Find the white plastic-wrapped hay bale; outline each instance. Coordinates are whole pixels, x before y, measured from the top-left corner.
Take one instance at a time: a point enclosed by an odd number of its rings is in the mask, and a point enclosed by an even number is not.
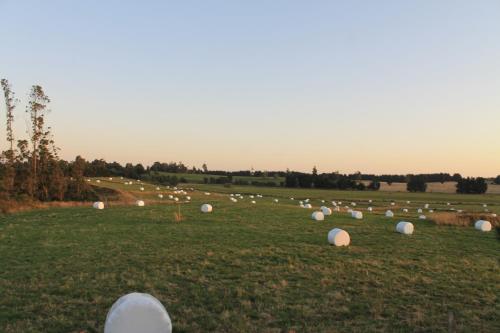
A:
[[[414,227],[412,223],[404,221],[400,221],[396,226],[396,231],[403,234],[409,235],[413,233],[414,231]]]
[[[104,209],[104,203],[102,202],[94,202],[93,204],[93,208],[96,209],[100,210]]]
[[[338,205],[342,205],[342,202],[340,201],[339,200]]]
[[[486,208],[488,205],[487,204],[483,204],[483,208]]]
[[[449,206],[451,205],[448,201],[446,205]]]
[[[332,215],[332,210],[329,208],[324,206],[320,208],[322,209],[321,210],[324,216],[327,216]]]
[[[160,189],[160,187],[156,187],[156,191],[159,191]]]
[[[373,210],[373,208],[372,207],[368,207],[367,210],[367,211],[372,212]]]
[[[356,219],[362,219],[363,217],[363,213],[360,211],[353,211],[352,213],[352,217]]]
[[[191,200],[191,197],[190,196],[186,196],[186,198],[185,199],[189,201]]]
[[[435,211],[431,209],[430,208],[429,213],[433,213]],[[461,213],[462,211],[463,210],[459,210],[458,213]]]
[[[492,213],[491,216],[493,217],[497,217],[497,214],[496,213]]]
[[[107,315],[103,333],[171,333],[172,331],[172,325],[171,320],[164,306],[155,298],[149,294],[139,293],[131,293],[120,298],[113,304]]]
[[[429,208],[429,204],[425,204],[424,208],[427,209]]]
[[[173,201],[174,200],[176,202],[180,201],[179,200],[179,198],[178,197],[174,197]]]
[[[423,211],[420,207],[418,210],[417,208],[417,213],[421,214]]]
[[[475,222],[475,229],[485,232],[487,232],[491,231],[492,227],[491,223],[489,221],[483,220],[479,220]]]
[[[203,193],[208,196],[211,195],[211,194],[212,193],[208,192]]]
[[[355,202],[351,202],[351,206],[355,207],[356,205],[356,203]]]
[[[321,200],[321,203],[325,203],[325,200]]]
[[[111,181],[114,179],[111,177],[109,177],[108,180]]]
[[[144,187],[142,187],[141,186],[140,191],[144,191]]]
[[[385,213],[385,217],[389,217],[390,218],[394,217],[394,213],[390,210],[387,210]]]
[[[402,211],[405,213],[408,213],[408,209],[406,208],[405,207]]]
[[[250,195],[249,197],[250,199],[254,199],[254,195]]]
[[[308,203],[304,205],[304,208],[308,209],[312,209],[312,205]]]
[[[145,204],[144,201],[140,200],[137,200],[136,202],[136,206],[142,207],[146,205]]]
[[[410,204],[412,202],[410,201],[406,201],[406,204]]]
[[[391,206],[395,206],[395,202],[391,202],[390,206],[391,204]]]
[[[371,199],[367,201],[370,203],[372,203],[372,199]]]
[[[314,220],[319,221],[323,221],[324,219],[324,214],[320,211],[316,211],[312,213],[311,218]]]
[[[100,183],[100,180],[96,180],[96,183]]]
[[[277,203],[280,201],[278,199],[274,199],[274,202]]]
[[[251,201],[252,204],[256,204],[256,201],[254,200]]]
[[[419,215],[419,219],[424,220],[426,219],[426,216],[424,215]]]
[[[163,194],[158,194],[158,198],[163,199]]]
[[[309,199],[308,199],[303,200],[307,203],[311,200]]]
[[[203,204],[201,207],[201,212],[205,213],[209,213],[212,212],[212,208],[213,209],[211,205],[209,204]]]
[[[335,246],[348,246],[350,243],[350,237],[348,233],[344,230],[337,228],[331,230],[328,234],[327,238],[329,243]]]
[[[299,205],[303,205],[304,204],[303,201],[299,201]]]

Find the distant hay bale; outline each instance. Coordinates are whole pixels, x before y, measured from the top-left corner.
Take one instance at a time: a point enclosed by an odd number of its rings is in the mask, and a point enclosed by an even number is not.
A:
[[[159,191],[160,189],[160,187],[156,187],[156,191]]]
[[[395,202],[391,202],[391,206],[395,206]]]
[[[100,180],[96,180],[96,183],[100,183]]]
[[[390,210],[387,210],[385,213],[385,217],[389,217],[390,218],[394,217],[394,213]]]
[[[312,209],[312,205],[308,203],[304,205],[304,208],[308,209]]]
[[[100,210],[104,209],[104,203],[102,202],[94,202],[93,204],[93,208],[96,209]]]
[[[316,211],[312,213],[311,218],[314,220],[319,221],[323,221],[324,219],[324,214],[320,211]]]
[[[483,232],[488,232],[492,230],[492,226],[490,222],[485,220],[477,220],[475,224],[475,229],[476,229]]]
[[[137,200],[136,202],[136,206],[142,207],[146,205],[145,204],[144,201],[140,200]]]
[[[201,207],[201,212],[205,213],[209,213],[212,212],[212,208],[213,209],[211,205],[209,204],[203,204]]]
[[[372,212],[373,210],[373,208],[372,207],[368,207],[367,210],[367,211]]]
[[[424,208],[427,209],[429,208],[429,204],[425,204]]]
[[[350,243],[350,237],[348,233],[344,230],[337,228],[331,230],[328,234],[327,238],[329,243],[335,246],[348,246]]]
[[[144,191],[144,187],[142,187],[141,186],[140,191]]]
[[[356,205],[356,203],[355,202],[351,202],[351,206],[355,207]]]
[[[174,198],[173,195],[168,195],[169,200],[170,199],[173,199]]]
[[[190,201],[191,199],[191,197],[190,196],[186,196],[186,200]]]
[[[212,193],[208,192],[203,193],[208,196],[211,195],[211,194]]]
[[[360,211],[353,211],[352,213],[352,217],[356,219],[362,219],[363,217],[363,213]]]
[[[114,179],[111,177],[109,177],[108,180],[111,181]]]
[[[158,198],[163,199],[163,195],[162,194],[158,194]]]
[[[371,199],[367,201],[370,203],[372,203],[372,199]]]
[[[412,202],[410,201],[406,201],[406,204],[410,204]]]
[[[322,208],[321,206],[321,210],[323,214],[323,215],[327,216],[332,215],[332,210],[330,208],[323,206]]]
[[[423,211],[420,207],[417,211],[418,214],[419,212],[419,214],[423,212]]]
[[[113,304],[107,315],[104,327],[104,333],[125,333],[140,332],[149,333],[153,332],[172,333],[172,325],[171,320],[164,306],[155,298],[148,294],[134,292],[121,297]]]
[[[252,204],[256,204],[256,201],[254,200],[251,201]]]
[[[174,197],[173,201],[174,200],[176,202],[180,201],[179,200],[179,198],[178,197]]]
[[[414,228],[413,224],[409,222],[401,221],[396,226],[396,231],[403,234],[409,235],[413,234],[414,230]]]
[[[406,208],[404,208],[403,211],[404,213],[408,213],[408,209]]]
[[[419,215],[419,219],[424,220],[426,219],[426,216],[424,215]]]
[[[280,201],[278,199],[274,199],[274,202],[277,203]]]
[[[431,209],[430,208],[429,213],[433,213],[435,211]],[[461,213],[463,211],[460,210],[457,212]]]

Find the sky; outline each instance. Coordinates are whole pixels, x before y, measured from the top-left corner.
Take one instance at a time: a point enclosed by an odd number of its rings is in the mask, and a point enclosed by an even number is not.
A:
[[[48,119],[63,158],[71,160],[78,154],[90,159],[149,164],[155,161],[182,161],[189,166],[207,164],[210,169],[240,170],[245,169],[310,171],[314,165],[321,172],[407,173],[456,172],[469,176],[492,176],[500,174],[500,1],[425,1],[228,1],[44,1],[0,0],[2,31],[0,35],[0,77],[8,79],[21,102],[16,110],[16,137],[26,137],[25,107],[31,85],[40,83],[52,100]],[[5,137],[2,125],[0,135]]]

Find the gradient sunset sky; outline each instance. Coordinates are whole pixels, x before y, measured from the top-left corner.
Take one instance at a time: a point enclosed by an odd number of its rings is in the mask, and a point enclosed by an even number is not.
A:
[[[0,47],[0,77],[9,79],[21,102],[16,111],[16,135],[25,136],[25,106],[30,85],[41,84],[52,99],[49,120],[64,159],[72,159],[79,154],[88,159],[103,158],[109,161],[151,163],[155,161],[179,161],[200,167],[205,161],[210,169],[300,170],[309,172],[315,164],[320,171],[383,173],[457,172],[472,176],[492,176],[500,174],[500,1],[101,1],[42,1],[0,0],[2,29]]]

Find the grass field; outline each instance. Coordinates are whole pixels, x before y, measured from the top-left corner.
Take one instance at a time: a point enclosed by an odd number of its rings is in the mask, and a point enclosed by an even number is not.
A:
[[[223,176],[218,175],[208,174],[179,173],[174,173],[160,172],[160,174],[171,176],[175,176],[179,178],[185,178],[189,183],[198,184],[203,184],[205,178],[218,178]],[[269,177],[239,176],[233,176],[233,181],[239,180],[243,180],[251,182],[255,181],[268,183],[266,182],[273,182],[279,186],[281,182],[285,181],[285,177]]]
[[[491,195],[475,196],[430,193],[424,194],[306,190],[195,185],[201,191],[191,192],[192,202],[180,205],[184,220],[176,223],[173,217],[178,208],[168,200],[158,201],[155,185],[125,185],[119,180],[111,182],[102,180],[100,185],[129,192],[132,197],[146,199],[146,207],[111,204],[109,208],[100,211],[85,207],[39,210],[3,216],[0,221],[0,332],[102,332],[108,309],[119,296],[134,291],[150,293],[163,303],[171,316],[175,332],[409,332],[448,332],[450,327],[460,332],[500,332],[500,272],[499,259],[500,243],[493,232],[481,233],[470,227],[437,226],[431,222],[416,219],[416,208],[427,202],[436,210],[448,210],[447,202],[457,209],[483,210],[482,202],[493,212],[500,213],[500,196]],[[315,208],[322,204],[319,199],[356,201],[362,211],[374,199],[373,206],[382,211],[395,199],[395,219],[387,219],[380,213],[366,214],[362,221],[351,219],[345,212],[335,213],[320,223],[310,220],[311,210],[298,208],[298,198],[310,198]],[[335,227],[343,228],[351,234],[351,245],[345,249],[328,246],[326,238],[328,231]],[[395,224],[402,219],[412,221],[417,229],[411,237],[394,233]],[[235,203],[229,201],[227,193],[263,193],[254,206],[248,198]],[[200,214],[199,206],[206,201],[214,205],[214,213]],[[411,209],[409,214],[398,213],[407,206]],[[163,187],[161,193],[171,193]]]

